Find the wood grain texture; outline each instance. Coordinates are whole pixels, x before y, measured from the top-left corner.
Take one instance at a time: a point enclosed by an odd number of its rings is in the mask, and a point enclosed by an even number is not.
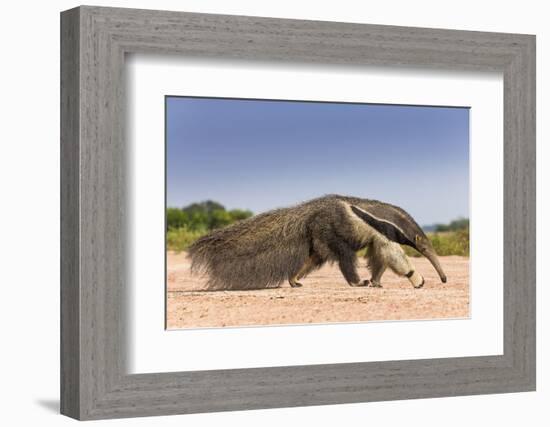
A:
[[[79,379],[80,369],[79,343],[80,335],[79,326],[80,322],[79,255],[79,147],[79,103],[80,89],[78,75],[80,66],[79,61],[79,10],[71,10],[64,14],[61,21],[61,107],[60,116],[62,125],[60,131],[61,140],[60,155],[60,162],[62,166],[60,219],[61,239],[60,245],[61,251],[61,294],[60,298],[61,320],[60,354],[61,358],[60,382],[61,390],[61,412],[73,417],[78,417],[80,413],[80,383]]]
[[[62,307],[62,413],[78,419],[93,419],[297,406],[535,390],[535,36],[431,29],[109,8],[82,7],[62,13],[62,142]],[[497,356],[265,368],[130,375],[125,370],[126,347],[125,300],[127,281],[131,273],[127,266],[126,173],[124,55],[128,53],[173,54],[197,57],[329,64],[340,66],[384,65],[457,70],[484,70],[504,72],[504,172],[504,355]]]

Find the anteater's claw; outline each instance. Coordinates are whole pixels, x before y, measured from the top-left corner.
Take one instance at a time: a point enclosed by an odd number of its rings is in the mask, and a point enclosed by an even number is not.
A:
[[[350,286],[355,287],[361,287],[368,286],[369,282],[369,280],[364,280],[355,284],[350,282]]]
[[[424,277],[423,279],[422,277],[422,281],[419,285],[415,286],[414,287],[414,288],[419,289],[423,287],[425,283]]]

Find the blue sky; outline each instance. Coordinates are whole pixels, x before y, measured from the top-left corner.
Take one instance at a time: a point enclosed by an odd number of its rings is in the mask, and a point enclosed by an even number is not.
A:
[[[166,99],[167,179],[167,206],[181,207],[193,202],[212,199],[232,208],[249,209],[257,213],[277,207],[287,206],[325,194],[334,193],[377,199],[395,204],[407,210],[422,225],[448,222],[459,217],[469,217],[469,109],[465,108],[305,102],[172,97]]]

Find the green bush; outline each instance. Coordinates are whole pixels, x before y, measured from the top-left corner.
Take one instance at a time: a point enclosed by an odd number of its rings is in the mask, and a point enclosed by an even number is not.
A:
[[[179,251],[185,250],[197,239],[212,230],[226,226],[240,220],[242,220],[250,217],[254,214],[248,210],[236,209],[227,211],[224,206],[214,201],[209,200],[203,202],[191,204],[183,208],[167,208],[166,213],[167,230],[166,241],[168,250]]]
[[[211,230],[225,226],[239,220],[245,219],[252,216],[252,212],[248,210],[236,209],[227,211],[224,206],[219,203],[209,200],[198,203],[194,203],[180,209],[180,208],[169,207],[166,212],[167,218],[167,229],[170,230],[184,227],[188,230],[197,231]]]
[[[454,220],[448,224],[437,224],[435,228],[436,233],[437,232],[458,231],[466,229],[470,228],[469,227],[469,219],[465,218],[460,218],[456,220]]]
[[[234,222],[229,212],[222,210],[218,209],[211,212],[208,222],[208,228],[211,230],[223,227],[230,224]]]
[[[168,229],[166,236],[166,243],[167,249],[173,251],[180,252],[187,249],[190,245],[203,235],[207,233],[207,230],[190,230],[185,227],[180,227],[182,228]]]
[[[254,214],[249,210],[234,209],[230,211],[229,212],[229,213],[233,221],[236,221],[246,219],[252,216]]]
[[[469,256],[469,228],[454,231],[427,233],[428,238],[429,238],[434,249],[439,256],[459,255],[460,256]],[[417,257],[422,255],[414,249],[404,245],[403,247],[407,255]]]
[[[442,256],[451,255],[469,256],[470,252],[469,237],[469,228],[440,233],[435,233],[429,236],[433,246],[437,254]]]
[[[167,227],[169,230],[179,228],[186,226],[189,222],[189,218],[188,214],[180,209],[174,208],[168,208],[166,212],[167,218]]]

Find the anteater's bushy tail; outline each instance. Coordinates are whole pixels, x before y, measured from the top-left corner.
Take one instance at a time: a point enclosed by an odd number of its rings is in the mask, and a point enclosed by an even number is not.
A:
[[[198,239],[189,249],[189,254],[192,260],[192,271],[206,273],[209,277],[208,290],[240,290],[278,287],[282,282],[296,273],[308,258],[309,252],[305,217],[302,210],[294,208],[292,209],[279,209],[255,216],[214,231]]]

